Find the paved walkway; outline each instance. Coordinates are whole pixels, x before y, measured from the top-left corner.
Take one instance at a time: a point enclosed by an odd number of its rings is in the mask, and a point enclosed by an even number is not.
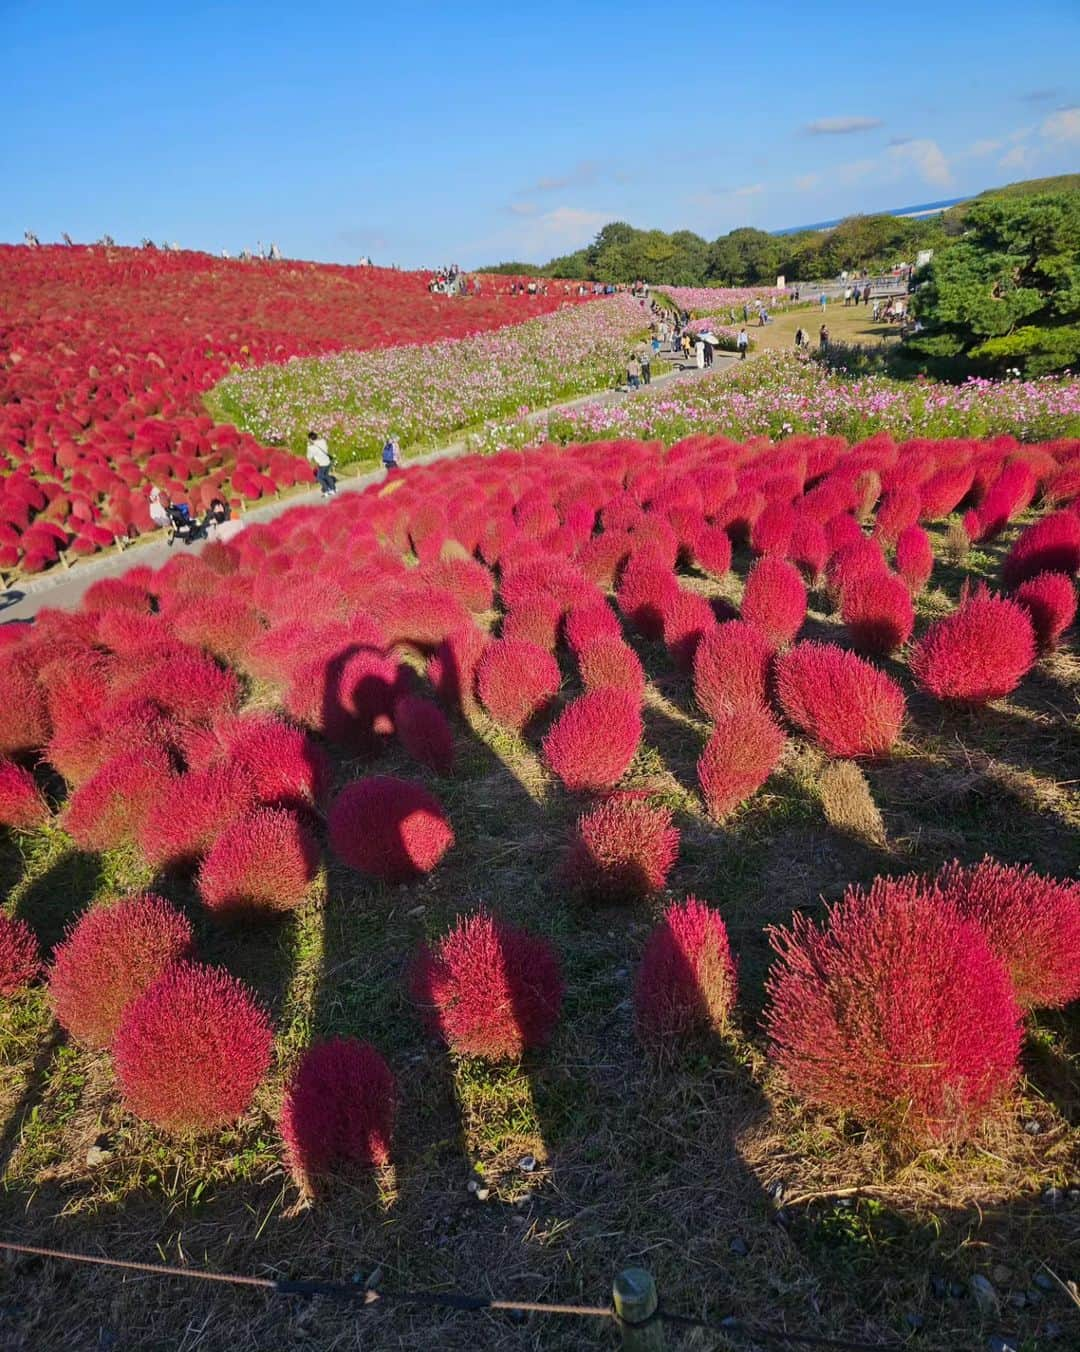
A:
[[[43,575],[14,583],[8,590],[0,593],[0,623],[29,620],[43,607],[70,609],[77,607],[88,588],[99,579],[121,576],[131,568],[146,565],[157,570],[178,552],[199,552],[204,542],[169,547],[162,533],[140,537],[122,551],[97,554],[68,568],[55,567]],[[266,522],[297,506],[325,503],[326,499],[314,488],[256,504],[243,513],[243,523]],[[732,354],[719,353],[712,368],[701,371],[694,366],[670,367],[662,358],[654,363],[653,386],[687,382],[734,366],[738,359]],[[529,422],[543,422],[551,413],[569,410],[587,404],[620,402],[628,396],[625,386],[582,396],[530,413]],[[405,467],[423,465],[468,453],[468,443],[464,439],[428,453],[407,457]],[[385,479],[385,471],[380,467],[339,481],[340,492],[358,491]]]

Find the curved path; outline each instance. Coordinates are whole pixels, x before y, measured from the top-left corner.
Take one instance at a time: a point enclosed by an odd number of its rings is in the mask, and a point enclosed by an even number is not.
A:
[[[199,552],[203,542],[188,546],[177,544],[171,548],[160,533],[139,538],[122,551],[97,554],[68,568],[56,567],[43,575],[14,582],[9,589],[0,593],[0,623],[31,620],[40,609],[47,607],[74,609],[90,586],[102,578],[119,577],[135,566],[162,567],[176,551]],[[269,521],[296,506],[324,503],[326,499],[314,488],[257,504],[243,512],[243,523]],[[689,381],[730,369],[739,361],[733,354],[718,353],[713,368],[702,371],[694,367],[673,366],[667,371],[658,371],[652,385]],[[594,403],[606,404],[620,401],[628,396],[625,386],[586,395],[541,409],[529,414],[529,422],[542,422],[552,413]],[[468,443],[461,439],[435,451],[407,458],[406,467],[422,465],[468,453]],[[385,480],[385,471],[379,467],[339,481],[340,491],[357,491]]]

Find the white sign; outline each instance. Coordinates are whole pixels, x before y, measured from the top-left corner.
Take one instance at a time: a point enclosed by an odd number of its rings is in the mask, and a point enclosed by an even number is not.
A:
[[[931,262],[934,253],[933,249],[926,249],[918,252],[916,256],[916,260],[915,264],[916,268],[921,268],[926,266]]]

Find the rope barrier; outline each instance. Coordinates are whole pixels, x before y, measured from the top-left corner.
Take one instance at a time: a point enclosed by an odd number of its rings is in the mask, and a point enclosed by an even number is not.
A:
[[[900,1343],[868,1343],[839,1340],[749,1324],[733,1316],[718,1322],[677,1314],[660,1306],[644,1320],[630,1322],[619,1317],[613,1307],[500,1299],[492,1297],[446,1292],[384,1292],[335,1281],[266,1278],[118,1259],[0,1240],[0,1251],[142,1273],[160,1277],[172,1277],[267,1290],[275,1295],[304,1297],[323,1296],[366,1309],[379,1305],[409,1304],[468,1312],[485,1311],[606,1319],[628,1328],[642,1328],[657,1321],[683,1329],[703,1329],[729,1338],[740,1336],[760,1342],[831,1349],[841,1352],[880,1352],[883,1348],[900,1347]]]

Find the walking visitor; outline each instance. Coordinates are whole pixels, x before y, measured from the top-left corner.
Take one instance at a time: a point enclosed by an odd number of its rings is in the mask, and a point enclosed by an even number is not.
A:
[[[737,337],[736,343],[740,356],[740,360],[745,360],[747,355],[749,339],[745,327],[741,328]]]
[[[313,467],[315,478],[319,484],[323,496],[330,496],[336,494],[336,482],[331,472],[332,462],[327,442],[313,430],[309,430],[306,457]]]
[[[382,462],[387,474],[391,474],[400,468],[400,449],[395,437],[391,433],[384,444],[382,451]]]

